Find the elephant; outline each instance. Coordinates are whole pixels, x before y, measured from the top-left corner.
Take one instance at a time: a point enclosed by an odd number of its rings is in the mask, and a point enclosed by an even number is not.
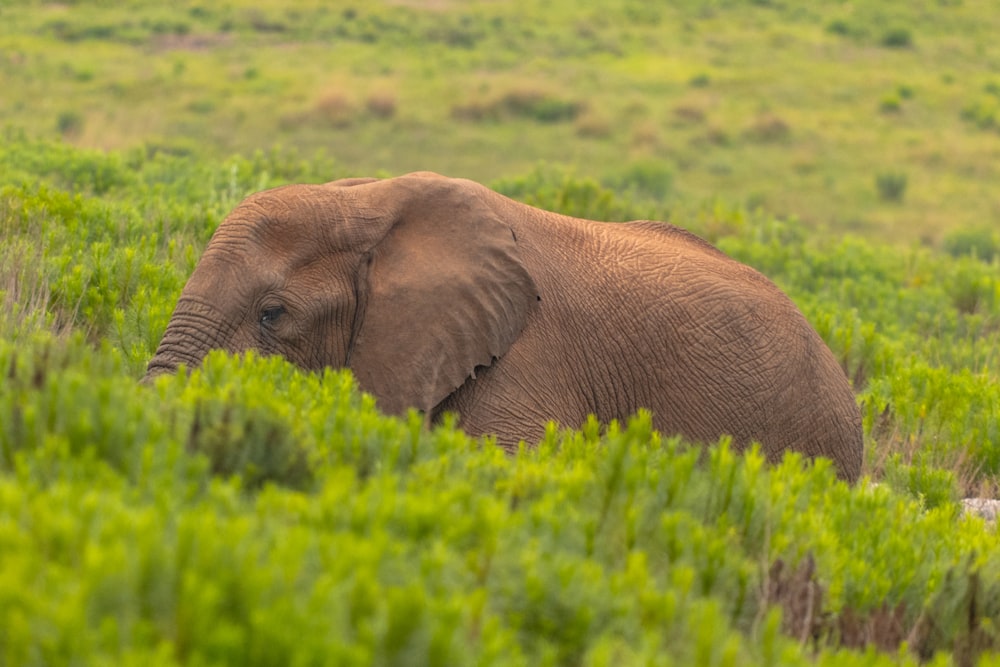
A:
[[[349,178],[322,184],[286,185],[249,195],[219,224],[181,294],[144,379],[197,366],[210,349],[280,355],[304,369],[348,368],[384,413],[401,414],[414,407],[432,424],[449,412],[470,436],[493,435],[497,444],[511,451],[541,441],[549,422],[576,428],[593,415],[602,423],[626,420],[642,408],[651,412],[655,429],[699,443],[714,443],[726,435],[740,452],[754,442],[769,462],[779,460],[787,450],[832,460],[838,476],[853,483],[862,472],[863,438],[860,411],[848,379],[830,349],[785,294],[761,273],[735,260],[696,235],[664,221],[599,222],[565,216],[520,203],[473,181],[420,172],[392,178]]]

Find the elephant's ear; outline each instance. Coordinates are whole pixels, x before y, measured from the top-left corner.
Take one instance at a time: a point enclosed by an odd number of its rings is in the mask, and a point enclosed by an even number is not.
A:
[[[458,197],[454,187],[445,198],[417,194],[369,255],[369,264],[359,287],[359,318],[348,362],[362,388],[375,396],[384,411],[398,415],[411,406],[429,412],[470,377],[474,377],[477,366],[487,366],[506,352],[522,330],[539,297],[533,280],[522,263],[513,231],[483,203]]]

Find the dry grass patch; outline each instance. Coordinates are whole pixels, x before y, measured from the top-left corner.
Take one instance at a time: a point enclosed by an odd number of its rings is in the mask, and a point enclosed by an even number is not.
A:
[[[365,105],[365,109],[370,116],[381,119],[389,119],[395,116],[398,104],[395,94],[385,91],[371,93],[366,100]]]
[[[333,127],[347,127],[353,122],[356,111],[354,103],[347,94],[337,90],[332,90],[324,93],[318,98],[313,107],[313,113],[316,120]]]
[[[495,97],[470,101],[452,106],[452,116],[456,119],[475,122],[507,120],[513,118],[522,118],[544,123],[556,123],[576,119],[585,109],[585,103],[564,98],[539,88],[524,87],[512,89]]]

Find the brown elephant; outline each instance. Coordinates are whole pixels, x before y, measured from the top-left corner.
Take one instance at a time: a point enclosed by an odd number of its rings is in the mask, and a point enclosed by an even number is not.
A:
[[[659,431],[709,443],[728,433],[739,449],[756,440],[770,461],[789,449],[834,460],[840,477],[854,481],[862,471],[863,437],[859,410],[847,378],[828,348],[789,299],[768,279],[685,230],[660,222],[603,223],[568,217],[518,203],[474,182],[423,172],[390,179],[346,179],[323,185],[291,185],[257,193],[244,200],[217,229],[181,295],[156,354],[148,364],[147,378],[199,363],[210,348],[280,354],[303,368],[348,367],[388,414],[416,407],[433,420],[446,411],[458,413],[460,425],[470,434],[494,434],[505,448],[538,441],[548,420],[578,427],[591,413],[603,422],[626,419],[640,408],[648,408]]]

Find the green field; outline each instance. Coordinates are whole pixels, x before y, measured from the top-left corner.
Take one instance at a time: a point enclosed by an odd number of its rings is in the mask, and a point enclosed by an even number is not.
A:
[[[885,240],[938,245],[956,228],[982,228],[996,223],[1000,206],[995,190],[1000,150],[1000,14],[990,0],[881,0],[863,3],[766,0],[654,3],[637,0],[598,3],[428,0],[386,2],[208,3],[183,0],[160,8],[150,3],[7,3],[2,9],[0,80],[4,85],[1,121],[43,136],[63,135],[72,144],[114,150],[142,145],[212,156],[246,153],[279,144],[310,156],[320,149],[353,174],[428,169],[485,181],[525,172],[541,161],[573,165],[580,175],[620,184],[641,173],[656,179],[653,195],[681,214],[714,196],[838,233],[850,231]]]
[[[254,4],[11,2],[0,5],[0,523],[0,665],[410,664],[415,665],[753,665],[1000,664],[1000,534],[994,524],[961,513],[960,498],[1000,496],[1000,201],[996,189],[1000,133],[1000,11],[986,1],[869,2],[591,2],[419,1]],[[789,293],[841,361],[863,409],[866,448],[865,479],[852,488],[837,481],[830,466],[791,456],[774,468],[717,442],[707,450],[654,433],[644,413],[628,424],[553,425],[545,441],[512,457],[445,424],[428,433],[418,417],[387,419],[344,371],[305,374],[279,359],[212,354],[194,374],[138,385],[185,282],[218,222],[247,194],[270,186],[416,169],[474,178],[532,205],[595,219],[670,219],[762,271]]]

